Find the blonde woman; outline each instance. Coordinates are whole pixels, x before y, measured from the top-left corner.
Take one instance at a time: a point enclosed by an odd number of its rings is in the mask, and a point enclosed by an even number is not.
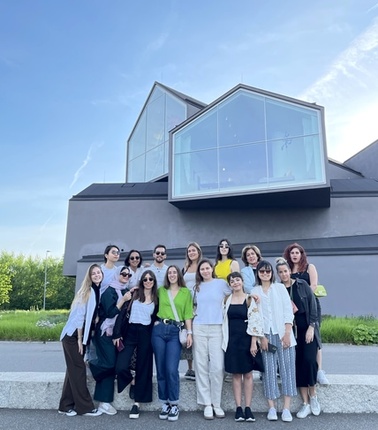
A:
[[[86,366],[83,358],[86,346],[88,342],[90,332],[94,325],[98,317],[98,311],[100,291],[100,286],[103,276],[100,266],[96,264],[92,264],[88,269],[81,286],[76,295],[72,303],[70,313],[66,324],[62,331],[60,338],[62,344],[67,368],[61,397],[60,400],[58,413],[70,416],[80,415],[93,416],[101,415],[101,412],[95,408],[91,397],[87,387]]]

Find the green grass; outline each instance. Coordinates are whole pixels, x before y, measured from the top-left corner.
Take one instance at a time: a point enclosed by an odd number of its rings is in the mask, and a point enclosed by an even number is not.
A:
[[[63,327],[67,319],[69,310],[29,311],[19,311],[0,311],[0,340],[31,341],[58,341]],[[338,317],[324,316],[322,321],[321,330],[322,339],[323,343],[337,343],[365,345],[378,343],[378,319],[371,317],[348,317],[342,318]]]
[[[365,317],[343,317],[345,318],[326,316],[322,318],[321,331],[322,343],[335,343],[358,344],[375,344],[378,340],[378,319],[369,316]],[[358,336],[356,332],[357,327],[363,326],[363,333]]]
[[[31,341],[55,341],[59,340],[60,334],[68,316],[69,310],[38,311],[27,311],[18,310],[14,311],[0,311],[0,340]]]

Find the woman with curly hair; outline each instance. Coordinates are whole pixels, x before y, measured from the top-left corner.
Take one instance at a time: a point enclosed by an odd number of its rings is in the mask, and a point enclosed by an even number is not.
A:
[[[291,272],[291,278],[296,279],[304,279],[309,285],[314,293],[318,284],[318,274],[315,265],[308,262],[306,253],[303,247],[297,243],[291,243],[284,251],[283,256],[289,265]],[[322,351],[320,346],[317,355],[318,368],[317,379],[318,383],[322,385],[329,385],[329,382],[323,369],[322,368]],[[319,326],[321,325],[321,307],[319,299],[315,297],[317,307],[317,311]]]

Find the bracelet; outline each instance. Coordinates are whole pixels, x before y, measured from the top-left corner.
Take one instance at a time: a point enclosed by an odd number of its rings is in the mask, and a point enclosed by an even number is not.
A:
[[[191,330],[187,330],[187,334],[190,335],[192,335],[192,331]]]

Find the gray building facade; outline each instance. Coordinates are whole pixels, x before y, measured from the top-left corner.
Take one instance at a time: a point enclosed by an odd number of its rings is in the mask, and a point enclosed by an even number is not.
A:
[[[233,243],[236,255],[240,257],[242,247],[247,243],[257,244],[264,257],[273,262],[289,243],[298,242],[305,248],[310,261],[316,265],[320,282],[326,286],[329,297],[322,299],[323,314],[341,316],[378,315],[378,284],[373,269],[378,263],[378,145],[377,141],[342,164],[327,158],[323,108],[243,85],[237,86],[208,106],[161,84],[155,83],[128,140],[126,182],[119,184],[93,184],[70,199],[69,205],[64,263],[64,275],[76,276],[79,285],[89,263],[102,261],[102,252],[109,243],[116,243],[122,250],[121,260],[130,249],[139,249],[146,260],[151,259],[154,245],[164,243],[168,250],[167,262],[183,265],[186,244],[194,240],[202,246],[205,257],[214,258],[218,241],[225,236]]]

